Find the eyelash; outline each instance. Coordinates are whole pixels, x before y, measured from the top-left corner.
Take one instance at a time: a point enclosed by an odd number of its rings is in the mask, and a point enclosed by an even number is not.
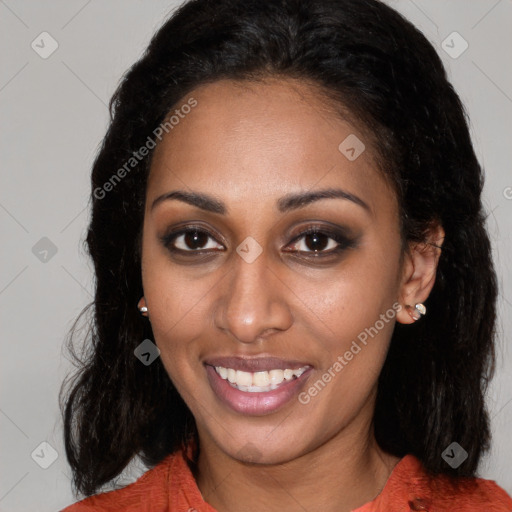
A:
[[[347,249],[355,247],[357,240],[350,239],[341,233],[327,229],[323,227],[310,226],[296,235],[288,245],[295,245],[303,238],[309,235],[316,235],[327,236],[329,240],[333,240],[339,245],[335,248],[330,250],[312,251],[286,250],[285,252],[300,254],[304,254],[306,258],[312,258],[316,259],[320,258],[331,257],[342,252]],[[215,239],[211,233],[201,227],[191,225],[185,227],[178,231],[164,235],[161,239],[162,243],[171,253],[178,254],[188,257],[193,257],[199,255],[204,255],[205,252],[210,252],[210,249],[197,249],[183,250],[172,246],[172,243],[180,236],[194,233],[207,235],[211,239]]]

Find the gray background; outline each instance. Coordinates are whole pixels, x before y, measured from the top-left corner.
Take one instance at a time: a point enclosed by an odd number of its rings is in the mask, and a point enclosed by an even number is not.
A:
[[[0,195],[0,224],[2,244],[2,264],[0,270],[0,309],[2,333],[0,416],[0,511],[55,511],[73,501],[62,441],[62,431],[57,400],[60,384],[71,366],[62,351],[63,340],[74,319],[92,297],[93,270],[81,247],[88,219],[89,173],[94,156],[108,123],[107,103],[124,71],[140,56],[153,33],[177,3],[170,0],[46,1],[0,0],[1,67],[0,88],[2,173]],[[423,31],[442,56],[452,80],[470,114],[473,140],[480,160],[486,169],[485,201],[500,285],[498,367],[489,395],[493,432],[493,448],[480,467],[481,476],[494,479],[512,494],[512,440],[510,434],[512,415],[512,359],[510,344],[512,332],[511,256],[512,186],[510,141],[512,100],[512,75],[510,67],[512,0],[388,0]],[[40,53],[51,50],[51,41],[40,33],[47,31],[58,44],[58,49],[45,60],[30,46],[34,40]],[[39,466],[52,462],[52,451],[41,442],[49,442],[58,457],[46,470]],[[465,43],[452,32],[457,31],[470,46],[455,59]],[[135,468],[125,481],[135,478],[142,470]],[[452,57],[442,49],[443,40],[450,50]],[[52,256],[52,243],[58,251]]]

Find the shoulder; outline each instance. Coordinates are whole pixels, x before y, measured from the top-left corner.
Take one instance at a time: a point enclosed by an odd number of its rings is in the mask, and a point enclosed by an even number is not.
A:
[[[395,492],[396,496],[400,495],[402,500],[407,502],[407,507],[403,510],[420,510],[432,512],[451,512],[455,511],[468,512],[512,512],[512,499],[506,492],[493,481],[480,478],[455,478],[444,475],[428,476],[421,462],[412,455],[407,455],[397,466],[397,477],[391,490]]]
[[[177,454],[171,454],[156,466],[146,472],[134,482],[123,488],[91,496],[65,508],[60,512],[95,512],[99,511],[106,512],[133,512],[143,510],[162,510],[168,503],[167,483],[171,467],[177,458]],[[149,503],[151,503],[151,509],[144,508]]]
[[[449,510],[473,511],[500,512],[512,512],[512,499],[506,492],[493,481],[480,478],[469,478],[458,481],[453,481],[447,478],[439,478],[432,481],[430,487],[433,492],[433,496],[439,496],[437,499],[439,506],[444,505],[445,508],[450,507]]]

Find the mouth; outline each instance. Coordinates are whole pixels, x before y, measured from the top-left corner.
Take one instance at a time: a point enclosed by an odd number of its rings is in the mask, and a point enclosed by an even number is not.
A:
[[[302,362],[281,360],[276,358],[263,358],[251,359],[232,357],[228,358],[217,358],[204,362],[210,386],[221,402],[238,413],[249,415],[265,415],[274,412],[283,407],[297,395],[303,387],[313,368],[310,364]]]
[[[231,386],[241,391],[248,392],[267,392],[279,388],[282,383],[297,379],[308,369],[308,365],[295,370],[291,369],[273,369],[269,371],[247,372],[219,366],[214,366],[215,370],[221,378],[228,381]]]

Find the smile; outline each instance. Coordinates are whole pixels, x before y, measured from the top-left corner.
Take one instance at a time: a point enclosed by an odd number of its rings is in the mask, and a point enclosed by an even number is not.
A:
[[[266,392],[277,389],[283,383],[300,377],[308,368],[308,365],[297,369],[274,369],[267,371],[248,372],[220,366],[215,366],[215,370],[221,378],[228,381],[232,387],[244,392]]]
[[[272,357],[249,358],[231,357],[219,357],[205,361],[204,364],[209,384],[217,399],[231,410],[240,414],[258,416],[274,413],[289,404],[296,403],[298,395],[304,387],[313,371],[313,366],[303,361],[287,361]]]

